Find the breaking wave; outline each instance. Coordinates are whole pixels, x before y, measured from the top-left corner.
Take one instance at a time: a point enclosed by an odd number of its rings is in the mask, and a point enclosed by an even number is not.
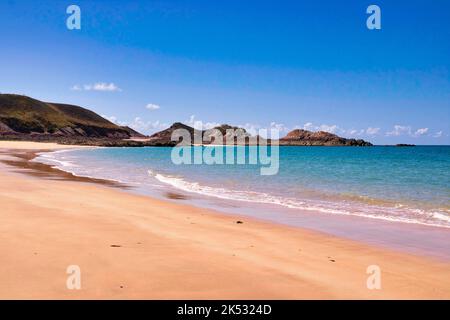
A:
[[[420,209],[409,208],[403,205],[398,204],[390,207],[360,204],[355,202],[349,203],[348,202],[308,200],[302,200],[278,196],[267,193],[246,191],[232,190],[224,188],[207,186],[196,182],[187,181],[180,177],[160,174],[149,169],[148,174],[163,183],[183,191],[228,200],[249,202],[261,204],[276,205],[299,210],[320,212],[330,214],[353,216],[396,222],[415,224],[438,227],[450,228],[450,212],[440,211],[428,211]]]

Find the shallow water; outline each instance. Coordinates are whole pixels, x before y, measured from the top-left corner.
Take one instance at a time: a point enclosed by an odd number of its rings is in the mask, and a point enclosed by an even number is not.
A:
[[[381,147],[279,147],[279,171],[277,175],[264,176],[260,174],[261,165],[205,165],[176,165],[171,160],[172,148],[99,148],[86,150],[64,151],[43,154],[36,159],[77,175],[115,180],[135,186],[136,191],[158,197],[163,197],[233,213],[247,214],[259,218],[297,226],[306,227],[338,235],[392,245],[399,243],[426,252],[434,245],[439,256],[450,256],[448,245],[450,230],[450,146],[420,146],[407,148]],[[254,147],[200,147],[192,147],[190,151],[208,151],[212,148],[222,149],[225,153],[239,148],[248,155]]]

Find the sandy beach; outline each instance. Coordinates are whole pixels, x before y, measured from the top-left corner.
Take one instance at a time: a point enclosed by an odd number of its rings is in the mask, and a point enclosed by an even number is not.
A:
[[[63,149],[69,146],[25,142],[0,142],[3,161],[0,165],[0,299],[450,299],[450,266],[448,262],[374,247],[312,231],[264,222],[242,216],[234,216],[186,205],[159,200],[126,192],[119,186],[97,181],[81,180],[36,173],[40,168],[13,166],[6,161],[17,161],[7,155],[33,151]],[[69,290],[66,285],[67,269],[71,265],[78,265],[81,271],[81,290]],[[367,268],[372,265],[380,266],[381,274],[381,289],[367,289]]]

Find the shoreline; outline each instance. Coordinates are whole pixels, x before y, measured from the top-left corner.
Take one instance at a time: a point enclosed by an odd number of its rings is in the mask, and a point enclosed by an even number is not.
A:
[[[262,221],[246,216],[224,214],[210,210],[132,194],[99,182],[94,184],[36,175],[32,177],[18,173],[6,164],[1,166],[0,175],[3,183],[0,187],[0,197],[4,210],[0,217],[1,238],[0,249],[4,253],[0,270],[0,280],[4,285],[0,290],[0,298],[64,298],[88,298],[229,299],[267,298],[272,299],[347,299],[391,299],[395,298],[432,299],[450,299],[449,263],[375,247],[318,232]],[[80,291],[67,290],[65,268],[72,264],[79,264],[84,274]],[[380,265],[382,273],[382,290],[370,290],[366,288],[367,266]],[[35,143],[9,143],[9,150],[27,149],[30,153],[54,148],[67,149],[67,146],[45,146]],[[29,166],[20,170],[34,170]],[[6,148],[0,141],[0,149]]]
[[[440,226],[417,222],[409,222],[393,219],[348,213],[337,213],[323,212],[320,207],[315,210],[308,208],[304,209],[298,208],[293,209],[277,204],[262,202],[249,202],[223,197],[219,194],[215,195],[192,191],[157,179],[156,183],[162,183],[162,185],[149,187],[131,182],[126,178],[117,179],[107,180],[109,182],[113,181],[128,185],[125,189],[131,193],[148,196],[150,198],[181,203],[183,202],[193,206],[212,210],[221,214],[244,216],[271,223],[304,229],[375,246],[406,253],[435,258],[450,262],[450,248],[446,244],[450,243],[450,234],[445,226]],[[67,170],[65,166],[60,167],[58,160],[55,169],[78,177],[76,171]],[[112,176],[93,174],[80,177],[111,179]],[[50,166],[54,166],[53,161],[49,162],[43,159],[44,163],[50,163]],[[334,212],[335,206],[327,208]],[[79,162],[77,166],[84,165]]]
[[[129,189],[128,185],[110,180],[90,177],[77,176],[72,173],[55,168],[50,165],[39,162],[32,162],[40,153],[49,153],[57,150],[45,149],[32,150],[26,149],[0,149],[0,163],[6,164],[8,166],[16,168],[16,172],[38,177],[66,181],[74,181],[98,184],[111,187],[124,189]],[[8,159],[2,159],[2,155],[8,156]]]

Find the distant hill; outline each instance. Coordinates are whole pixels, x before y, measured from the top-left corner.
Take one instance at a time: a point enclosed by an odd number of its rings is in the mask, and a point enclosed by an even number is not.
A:
[[[287,134],[286,136],[280,139],[280,145],[297,146],[373,146],[370,142],[365,141],[361,139],[350,139],[344,138],[328,132],[320,131],[316,132],[312,132],[307,130],[299,129],[295,129]]]
[[[171,145],[169,146],[179,145],[179,143],[171,140],[172,134],[175,130],[180,129],[188,130],[190,136],[187,141],[183,140],[183,142],[206,144],[219,145],[226,144],[227,141],[231,141],[234,137],[234,144],[256,144],[248,139],[252,136],[244,130],[245,129],[224,124],[207,130],[198,130],[179,122],[177,122],[168,128],[154,134],[149,137],[148,142],[151,143],[161,145]],[[218,130],[221,134],[223,139],[219,140],[215,135]],[[230,133],[229,129],[234,130],[232,137]],[[192,138],[195,141],[188,141]],[[181,139],[178,141],[181,143]]]
[[[315,132],[299,129],[297,129],[290,132],[284,137],[278,140],[280,145],[289,146],[373,146],[370,142],[365,141],[361,139],[349,139],[337,136],[337,135],[321,131]],[[239,141],[245,141],[245,144],[252,144],[250,137],[252,137],[245,129],[231,126],[226,124],[213,128],[220,131],[224,138],[222,141],[216,141],[211,133],[211,129],[200,131],[181,123],[177,122],[167,129],[154,134],[149,137],[149,142],[156,143],[159,145],[174,145],[178,144],[170,139],[174,130],[179,129],[184,129],[188,131],[191,136],[196,135],[197,137],[202,136],[204,137],[204,144],[223,144],[231,139],[227,139],[227,129],[234,129],[238,137],[234,139],[234,144],[239,144]],[[258,142],[262,142],[264,138],[258,137]],[[268,140],[264,141],[269,143],[272,141]]]
[[[78,106],[64,104],[43,102],[26,96],[10,94],[0,94],[0,139],[8,139],[42,141],[52,141],[67,144],[77,144],[111,146],[173,146],[179,143],[171,140],[172,134],[176,129],[184,129],[188,131],[191,137],[196,137],[199,142],[201,141],[205,144],[224,144],[232,138],[226,130],[231,129],[235,130],[234,144],[255,144],[272,142],[259,137],[252,137],[245,129],[224,124],[213,128],[221,132],[223,139],[215,139],[214,130],[198,130],[179,122],[174,123],[171,127],[147,137],[128,127],[121,127],[105,119],[92,111]],[[280,145],[293,146],[371,146],[372,144],[363,140],[347,139],[324,131],[314,132],[298,129],[290,132],[278,141]]]
[[[188,131],[190,136],[193,137],[196,135],[201,134],[201,131],[195,130],[194,128],[179,122],[175,122],[168,128],[154,134],[149,137],[148,142],[153,144],[155,145],[170,146],[174,146],[178,144],[178,142],[170,140],[174,131],[179,129],[183,129]]]
[[[11,94],[0,94],[0,134],[37,135],[42,135],[60,137],[76,137],[99,138],[125,139],[134,136],[143,136],[129,127],[121,127],[105,119],[99,115],[87,109],[77,106],[64,104],[43,102],[29,97]]]

